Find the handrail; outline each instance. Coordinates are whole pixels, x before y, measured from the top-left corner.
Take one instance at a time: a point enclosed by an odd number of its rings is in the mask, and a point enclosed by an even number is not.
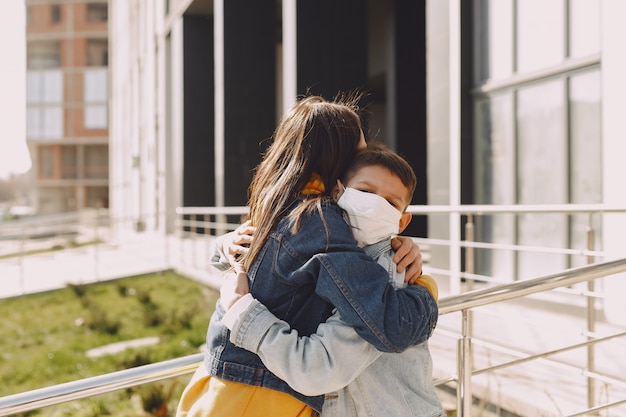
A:
[[[442,315],[488,304],[507,300],[578,283],[626,271],[626,258],[573,268],[557,273],[537,278],[519,281],[507,284],[503,284],[483,289],[471,291],[461,294],[442,298],[439,302],[439,313]]]
[[[202,361],[203,354],[199,353],[183,357],[142,366],[74,381],[3,397],[0,398],[0,416],[8,416],[16,413],[29,411],[45,407],[131,387],[187,374],[194,372]]]
[[[193,373],[203,358],[201,353],[183,357],[66,383],[8,396],[0,398],[0,417],[87,397],[186,374]],[[492,303],[511,299],[582,282],[626,271],[626,258],[574,268],[555,274],[468,292],[464,294],[441,298],[439,302],[439,313],[443,315]]]
[[[620,206],[601,204],[548,204],[526,205],[517,204],[515,205],[469,205],[411,205],[406,209],[413,214],[423,215],[442,214],[449,214],[453,213],[481,215],[488,214],[519,214],[540,213],[569,214],[598,213],[626,213],[626,207]]]

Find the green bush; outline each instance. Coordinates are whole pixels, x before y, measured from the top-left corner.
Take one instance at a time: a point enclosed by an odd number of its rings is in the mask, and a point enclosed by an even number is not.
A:
[[[73,285],[61,290],[0,300],[0,314],[3,318],[3,324],[0,328],[0,397],[156,362],[197,353],[204,340],[207,326],[219,293],[196,282],[169,272],[87,285]],[[145,404],[154,414],[155,404],[162,400],[167,403],[167,412],[173,414],[177,400],[191,375],[172,379],[160,387],[154,388],[151,383],[136,389],[118,391],[22,414],[23,417],[32,416],[53,417],[62,416],[85,417],[112,415],[122,417],[137,417],[138,409],[146,407],[132,403],[131,396],[138,396],[137,403]],[[158,337],[160,342],[155,345],[94,358],[85,356],[88,350],[117,342],[152,336]],[[146,310],[154,313],[151,326],[146,326]]]

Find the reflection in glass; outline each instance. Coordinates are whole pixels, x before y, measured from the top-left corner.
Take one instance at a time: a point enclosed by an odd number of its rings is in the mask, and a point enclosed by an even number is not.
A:
[[[569,55],[574,58],[600,52],[600,12],[601,2],[597,1],[581,0],[570,0],[569,9],[570,16],[569,43],[570,50]]]
[[[601,83],[599,70],[575,76],[570,79],[570,150],[571,166],[570,173],[571,203],[582,204],[602,202],[601,143]],[[589,215],[573,215],[571,221],[571,241],[572,247],[582,249],[587,247],[586,234],[589,223]],[[599,245],[601,241],[601,218],[597,214],[592,220],[592,225],[595,231],[595,249],[600,249]],[[586,264],[586,258],[579,256],[572,259],[572,266],[578,266]]]
[[[92,179],[106,179],[108,176],[108,145],[90,145],[84,147],[85,167],[85,177]]]
[[[518,30],[517,61],[517,72],[525,72],[536,70],[558,64],[564,60],[565,52],[565,9],[564,0],[525,0],[517,2],[517,26]]]
[[[479,12],[479,20],[475,28],[475,37],[479,52],[475,83],[479,84],[483,81],[490,80],[497,80],[509,77],[513,71],[513,0],[480,0],[477,5]]]
[[[66,146],[61,146],[61,155],[62,179],[74,179],[78,178],[78,167],[77,146],[73,145]]]
[[[518,204],[562,204],[568,202],[568,194],[566,128],[566,112],[564,100],[565,87],[564,80],[554,80],[518,90],[518,187]],[[519,216],[518,230],[519,244],[560,248],[567,247],[568,242],[567,229],[567,216],[557,214],[527,214]],[[520,279],[530,278],[558,271],[566,268],[566,258],[562,255],[521,252],[519,256],[518,270]]]
[[[94,69],[89,69],[84,72],[84,99],[85,103],[84,114],[84,126],[88,129],[106,129],[108,126],[108,73],[106,68],[98,68]]]
[[[28,138],[33,139],[60,139],[63,135],[64,131],[63,114],[63,75],[61,70],[29,70],[26,76],[27,118],[27,123],[26,130]]]
[[[476,204],[515,204],[515,184],[513,94],[505,93],[476,103],[475,178]],[[479,216],[476,220],[477,241],[503,244],[515,244],[515,231],[514,214],[500,214],[492,216]],[[509,250],[495,250],[475,249],[475,273],[504,278],[512,278],[514,269],[514,253]]]

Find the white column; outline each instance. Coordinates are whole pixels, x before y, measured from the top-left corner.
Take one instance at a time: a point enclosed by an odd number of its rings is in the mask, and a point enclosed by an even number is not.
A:
[[[10,1],[3,4],[3,9],[0,15],[0,26],[3,34],[0,38],[0,48],[3,56],[0,62],[0,124],[2,128],[2,139],[0,139],[0,177],[4,177],[11,173],[24,173],[30,168],[31,163],[26,144],[26,55],[25,6],[24,1]]]
[[[626,195],[623,182],[626,177],[626,165],[623,160],[626,153],[626,130],[624,126],[624,97],[626,97],[626,54],[623,41],[626,37],[626,26],[623,21],[626,17],[626,3],[622,0],[602,0],[602,53],[601,57],[602,73],[602,155],[603,200],[605,204],[612,206],[626,207]],[[626,237],[626,214],[605,214],[603,218],[603,249],[613,258],[622,258],[626,256],[624,241]],[[623,296],[626,292],[626,273],[606,279],[605,290],[608,298],[605,303],[605,311],[607,318],[611,321],[622,323],[626,313],[626,305],[623,301]]]
[[[166,76],[166,62],[167,64],[164,22],[165,11],[164,2],[158,2],[155,9],[154,18],[155,44],[156,51],[155,56],[155,139],[155,187],[157,188],[156,197],[158,202],[155,206],[158,213],[158,228],[168,234],[173,232],[173,223],[170,224],[169,220],[171,216],[167,209],[167,182],[166,159],[168,156],[166,149],[166,130],[168,125],[166,114],[167,87]]]
[[[166,170],[167,192],[168,198],[167,211],[173,213],[177,206],[182,206],[183,200],[183,166],[184,144],[183,101],[184,97],[183,88],[183,70],[184,60],[183,48],[184,44],[183,33],[183,19],[179,16],[172,22],[170,36],[170,62],[171,67],[168,92],[170,113],[167,150],[170,154]]]
[[[225,80],[224,67],[224,4],[225,0],[214,0],[214,75],[215,91],[214,95],[215,119],[214,157],[215,173],[215,204],[218,208],[224,206],[225,200],[224,184],[225,178],[224,158],[225,148],[225,97],[224,84]]]
[[[461,92],[461,27],[460,0],[450,0],[449,5],[449,106],[449,121],[450,125],[449,134],[449,141],[450,145],[449,152],[449,188],[450,196],[449,205],[454,206],[459,206],[461,202],[461,134],[460,130],[461,118],[460,96]],[[449,219],[450,259],[449,263],[450,273],[450,294],[456,294],[460,292],[461,248],[459,243],[461,238],[460,221],[460,213],[451,213]]]
[[[298,94],[297,87],[297,7],[296,0],[283,0],[282,5],[282,30],[283,34],[282,38],[283,42],[282,49],[282,107],[279,109],[281,114],[285,113],[295,102]]]

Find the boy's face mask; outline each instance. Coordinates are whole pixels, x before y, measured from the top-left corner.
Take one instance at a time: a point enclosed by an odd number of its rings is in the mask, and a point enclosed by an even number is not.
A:
[[[354,237],[360,247],[372,244],[390,236],[398,233],[400,220],[403,214],[396,209],[384,198],[373,193],[362,192],[353,188],[347,187],[337,202],[338,205],[345,211],[348,216]]]

